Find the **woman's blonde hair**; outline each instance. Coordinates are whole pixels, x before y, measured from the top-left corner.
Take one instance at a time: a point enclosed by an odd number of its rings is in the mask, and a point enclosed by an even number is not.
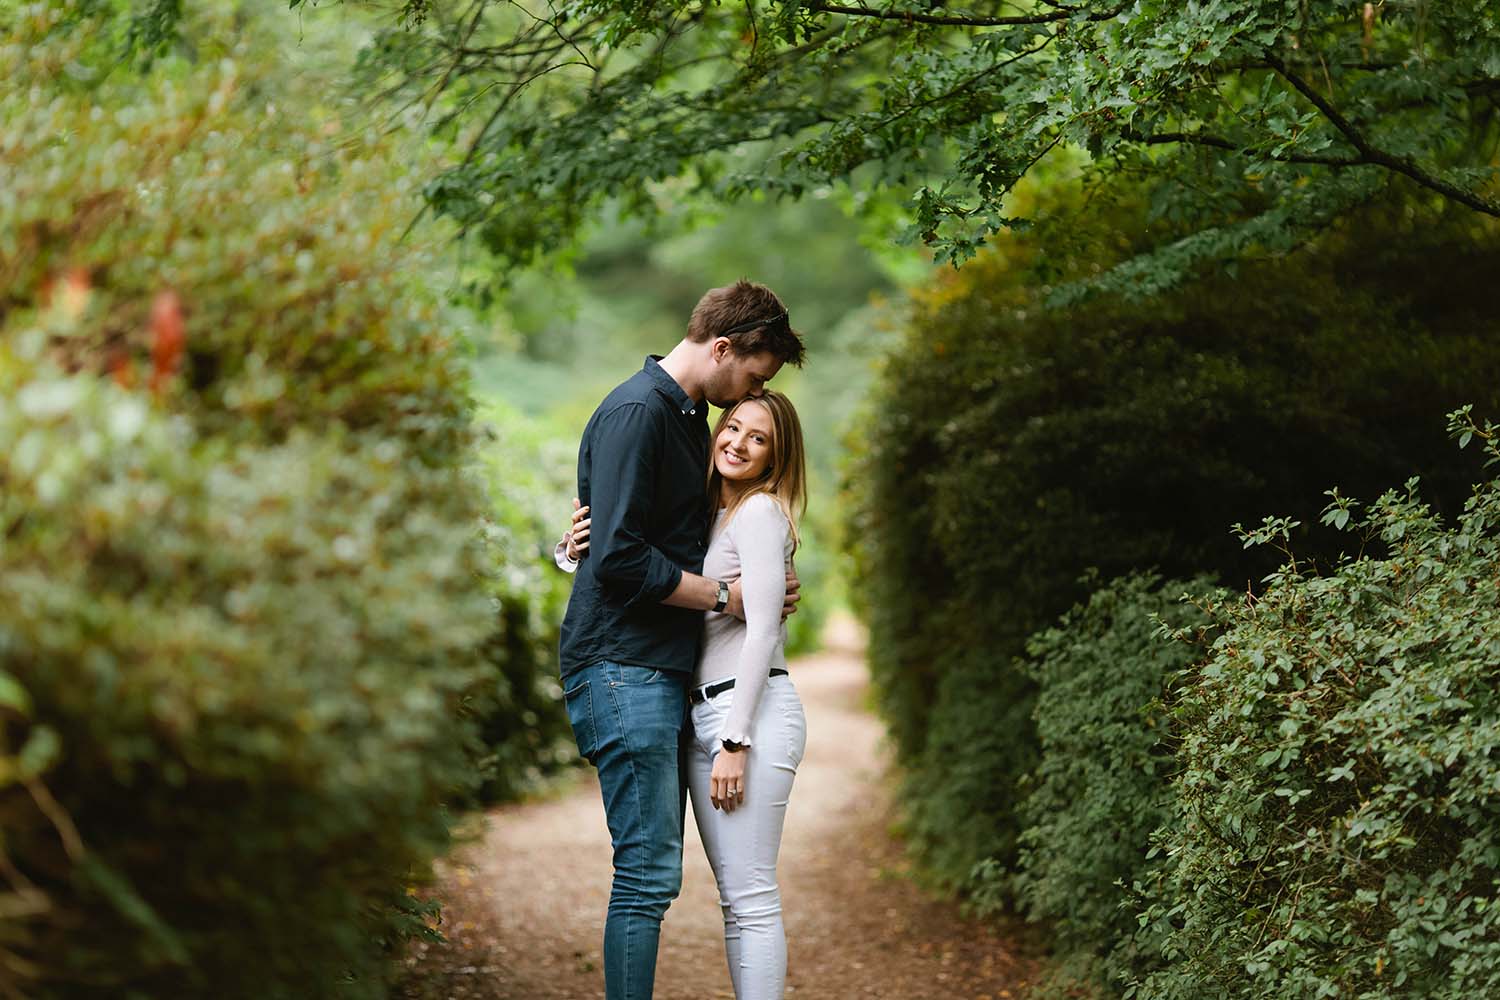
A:
[[[728,506],[724,514],[726,525],[749,496],[765,493],[776,502],[790,522],[794,547],[799,541],[798,522],[806,508],[806,466],[803,433],[797,413],[790,400],[782,393],[768,389],[759,397],[748,397],[723,411],[712,433],[711,448],[715,445],[720,434],[741,406],[755,401],[763,405],[771,416],[772,426],[769,458],[766,470],[761,479],[748,485]],[[723,480],[710,454],[707,488],[711,502],[718,502]]]

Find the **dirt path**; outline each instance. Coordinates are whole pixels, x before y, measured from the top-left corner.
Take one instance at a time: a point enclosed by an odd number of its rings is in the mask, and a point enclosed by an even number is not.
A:
[[[789,953],[787,996],[802,1000],[994,1000],[1021,996],[1033,966],[1000,932],[960,915],[955,906],[927,898],[907,877],[902,851],[889,834],[891,810],[880,748],[882,729],[863,706],[867,676],[852,624],[832,628],[826,651],[790,664],[808,718],[809,746],[791,800],[780,865]],[[408,960],[410,973],[396,994],[409,1000],[590,1000],[603,997],[600,949],[610,878],[610,846],[597,785],[591,774],[578,788],[557,800],[499,809],[489,814],[482,839],[455,852],[440,869],[446,945],[417,948]],[[656,1000],[733,1000],[722,952],[721,923],[713,880],[691,819],[687,825],[683,892],[664,920]]]

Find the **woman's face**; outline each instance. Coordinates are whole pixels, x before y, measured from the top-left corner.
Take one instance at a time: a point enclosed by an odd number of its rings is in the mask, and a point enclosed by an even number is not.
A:
[[[771,416],[766,407],[756,400],[748,398],[737,406],[714,442],[713,460],[717,471],[725,481],[746,484],[760,478],[766,471],[770,461],[773,430]]]

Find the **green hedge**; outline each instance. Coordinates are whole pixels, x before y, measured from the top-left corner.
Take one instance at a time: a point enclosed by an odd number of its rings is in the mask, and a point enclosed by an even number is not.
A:
[[[119,64],[123,5],[38,3],[9,11],[0,43],[0,166],[0,588],[0,979],[35,997],[383,997],[389,953],[431,917],[408,892],[448,843],[449,812],[481,793],[481,720],[518,713],[500,676],[526,676],[547,639],[509,600],[514,550],[481,542],[484,490],[475,473],[460,323],[434,295],[442,235],[421,227],[401,240],[418,199],[404,139],[351,130],[332,82],[278,60],[289,22],[252,9],[189,11],[184,45],[143,73]],[[490,752],[492,786],[525,781],[524,755]],[[174,296],[185,340],[175,361]]]
[[[574,487],[575,455],[566,435],[493,399],[480,407],[477,417],[482,436],[478,451],[479,467],[488,490],[490,514],[484,520],[484,535],[494,568],[488,579],[500,625],[486,642],[486,657],[497,666],[494,702],[481,719],[481,735],[487,748],[481,797],[487,804],[513,799],[540,786],[546,779],[580,760],[563,704],[557,664],[558,634],[572,579],[554,567],[551,548],[566,522]]]
[[[0,676],[12,695],[5,749],[16,756],[0,796],[12,890],[32,889],[46,902],[20,920],[8,920],[3,944],[35,996],[314,997],[383,995],[384,939],[394,932],[392,898],[447,842],[444,804],[469,782],[476,748],[460,710],[485,675],[476,653],[492,621],[476,579],[472,507],[450,470],[432,470],[388,442],[332,431],[262,447],[198,439],[190,429],[97,379],[36,370],[17,380],[12,367],[0,395],[0,463],[6,545],[0,562]]]
[[[1368,494],[1418,471],[1439,510],[1456,512],[1468,490],[1469,476],[1430,418],[1466,400],[1500,405],[1500,342],[1484,276],[1500,268],[1500,236],[1425,215],[1370,216],[1289,258],[1250,263],[1143,304],[1101,299],[1063,310],[1046,306],[1051,284],[1116,260],[1124,234],[1141,232],[1142,219],[1122,208],[1077,227],[1077,245],[1042,245],[1024,233],[920,293],[906,338],[887,358],[879,389],[851,441],[852,542],[878,698],[907,774],[911,832],[943,884],[964,886],[974,865],[987,858],[1013,868],[1023,777],[1038,754],[1031,680],[1015,664],[1027,638],[1087,595],[1080,576],[1093,566],[1104,579],[1147,568],[1180,578],[1203,573],[1240,590],[1275,567],[1259,549],[1243,550],[1227,526],[1278,509],[1311,521],[1320,492],[1333,485]],[[1304,538],[1309,553],[1331,561],[1338,549]]]
[[[1047,922],[1056,962],[1049,979],[1053,989],[1064,993],[1080,987],[1106,988],[1117,980],[1161,964],[1159,932],[1138,922],[1123,888],[1152,881],[1163,860],[1152,856],[1150,835],[1172,815],[1173,738],[1166,695],[1173,679],[1208,648],[1208,617],[1199,605],[1214,590],[1211,580],[1169,581],[1147,573],[1110,581],[1029,642],[1025,671],[1037,685],[1036,723],[1042,754],[1021,809],[1022,836],[1015,890],[1028,918]],[[1011,884],[1010,873],[992,864],[977,899],[1004,902]]]
[[[1500,479],[1477,490],[1457,522],[1447,527],[1415,493],[1414,484],[1385,494],[1364,513],[1338,501],[1324,518],[1344,527],[1352,556],[1322,577],[1292,558],[1255,599],[1226,602],[1214,614],[1221,631],[1210,658],[1185,678],[1176,709],[1181,732],[1173,816],[1156,843],[1170,860],[1141,917],[1163,929],[1170,966],[1144,979],[1136,996],[1153,1000],[1294,997],[1454,1000],[1500,994],[1500,691],[1494,679],[1500,644],[1500,490]],[[1285,519],[1273,519],[1246,537],[1291,554]],[[1491,461],[1500,461],[1495,427],[1476,428],[1459,414],[1455,433],[1484,436]]]

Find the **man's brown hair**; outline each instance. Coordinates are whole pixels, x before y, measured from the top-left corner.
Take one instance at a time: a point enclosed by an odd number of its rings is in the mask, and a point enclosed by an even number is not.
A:
[[[770,288],[741,279],[734,284],[713,289],[704,294],[692,312],[688,327],[687,340],[698,344],[722,336],[727,337],[735,354],[742,357],[767,351],[784,363],[800,366],[803,362],[804,348],[800,335],[791,328],[786,308]]]

